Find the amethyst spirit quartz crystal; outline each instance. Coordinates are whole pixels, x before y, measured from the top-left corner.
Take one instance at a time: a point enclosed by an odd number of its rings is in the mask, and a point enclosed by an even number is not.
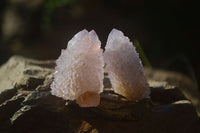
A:
[[[128,37],[124,36],[124,35],[121,31],[114,29],[110,32],[105,49],[104,56],[104,60],[106,64],[107,71],[113,88],[116,93],[120,94],[125,97],[129,100],[134,101],[140,100],[149,96],[150,92],[150,90],[148,86],[148,83],[144,75],[143,68],[141,61],[135,47],[134,46],[130,41]]]
[[[94,30],[88,32],[87,30],[83,30],[78,33],[69,41],[66,49],[61,51],[61,55],[56,61],[56,65],[54,76],[54,80],[51,85],[51,94],[62,98],[66,100],[76,100],[76,103],[81,107],[95,107],[99,105],[100,101],[100,93],[103,92],[104,65],[106,64],[106,68],[113,88],[115,92],[125,97],[129,100],[134,101],[140,100],[149,96],[150,92],[147,81],[144,75],[142,63],[136,50],[129,38],[125,36],[120,30],[113,29],[109,35],[105,49],[104,55],[101,47],[101,43],[99,40],[97,35]]]
[[[66,100],[74,100],[82,107],[94,107],[99,105],[100,101],[100,97],[99,93],[103,92],[103,81],[104,75],[103,68],[104,64],[101,46],[101,42],[99,40],[97,35],[94,30],[89,32],[86,30],[82,30],[73,37],[68,43],[67,49],[61,51],[61,55],[56,61],[57,66],[54,74],[54,80],[51,86],[51,93],[57,97],[61,97]]]

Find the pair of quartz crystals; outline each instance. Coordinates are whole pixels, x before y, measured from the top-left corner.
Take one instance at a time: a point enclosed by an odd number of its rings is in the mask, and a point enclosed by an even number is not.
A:
[[[135,48],[129,38],[125,36],[121,31],[114,29],[110,32],[105,49],[105,53],[101,48],[101,43],[99,40],[97,35],[94,30],[88,32],[87,30],[83,30],[77,33],[68,43],[67,49],[61,51],[61,55],[56,61],[57,66],[54,74],[54,80],[51,86],[51,93],[56,96],[61,97],[66,100],[74,100],[82,107],[94,107],[99,105],[100,101],[100,93],[103,92],[104,66],[106,63],[106,69],[113,88],[115,92],[125,97],[129,100],[133,101],[140,100],[149,96],[150,92],[147,81],[144,75],[143,68],[141,61],[137,52]]]

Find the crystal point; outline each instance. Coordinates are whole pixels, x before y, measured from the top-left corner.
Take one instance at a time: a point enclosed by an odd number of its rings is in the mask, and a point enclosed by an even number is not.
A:
[[[107,43],[105,49],[104,56],[104,60],[106,64],[107,71],[112,85],[115,92],[124,96],[128,99],[133,101],[140,100],[149,96],[150,92],[147,81],[144,75],[142,63],[136,50],[129,38],[125,36],[122,32],[116,29],[113,29],[110,33],[108,37]]]
[[[75,100],[82,107],[87,107],[98,106],[100,101],[100,97],[99,93],[103,91],[103,69],[104,63],[103,59],[102,50],[100,47],[101,43],[99,40],[97,35],[94,30],[89,32],[86,30],[82,30],[73,37],[68,43],[67,49],[61,51],[61,55],[56,61],[57,66],[54,74],[54,80],[51,85],[51,93],[56,96],[61,97],[66,100]]]

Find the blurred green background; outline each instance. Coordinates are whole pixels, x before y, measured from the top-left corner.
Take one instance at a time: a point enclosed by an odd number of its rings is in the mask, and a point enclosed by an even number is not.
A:
[[[66,48],[66,43],[74,34],[83,29],[89,30],[94,29],[97,33],[102,43],[102,49],[105,46],[107,37],[112,28],[116,28],[123,31],[132,41],[136,40],[136,44],[137,48],[140,52],[144,65],[151,66],[154,68],[159,68],[181,72],[191,77],[196,85],[198,85],[200,80],[200,54],[199,50],[200,36],[199,9],[198,4],[193,1],[175,0],[162,1],[158,0],[145,1],[143,0],[0,0],[0,64],[4,63],[10,56],[17,54],[36,59],[56,59],[60,54],[61,49]]]

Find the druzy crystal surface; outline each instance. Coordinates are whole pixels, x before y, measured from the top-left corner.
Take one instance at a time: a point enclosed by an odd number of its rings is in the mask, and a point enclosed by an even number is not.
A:
[[[128,99],[131,100],[135,101],[140,100],[149,96],[150,92],[150,89],[148,88],[148,84],[143,72],[143,67],[141,61],[137,52],[136,53],[136,49],[130,41],[128,37],[124,36],[124,35],[121,31],[114,29],[113,29],[109,35],[105,49],[104,56],[104,60],[106,64],[107,71],[113,88],[115,92],[122,95]]]
[[[103,68],[104,64],[101,46],[101,42],[99,40],[97,35],[94,30],[88,32],[87,30],[83,30],[76,34],[68,43],[67,49],[61,51],[61,55],[56,61],[57,67],[56,65],[54,76],[54,80],[51,86],[51,93],[56,96],[61,97],[66,100],[75,100],[82,107],[90,107],[97,106],[100,102],[100,97],[99,93],[103,91]]]

